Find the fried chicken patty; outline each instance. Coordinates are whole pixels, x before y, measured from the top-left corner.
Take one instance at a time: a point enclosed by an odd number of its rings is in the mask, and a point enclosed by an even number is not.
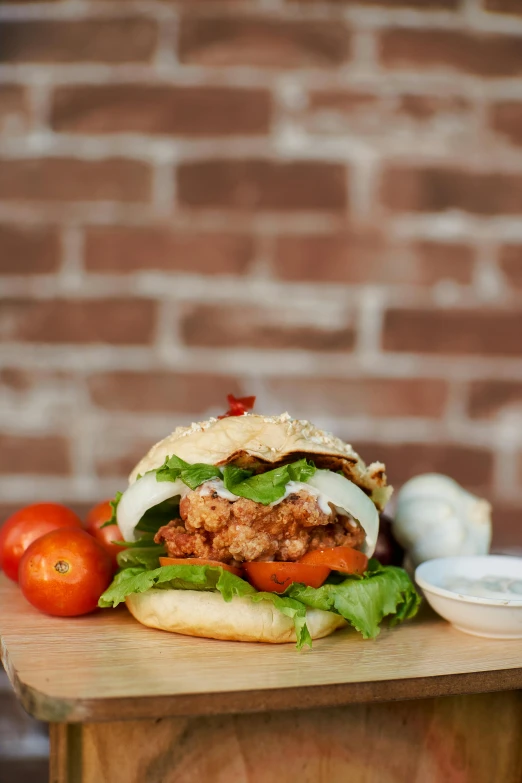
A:
[[[226,500],[213,491],[207,494],[199,489],[187,494],[180,504],[180,519],[176,519],[159,529],[154,540],[165,545],[170,557],[196,557],[216,560],[230,564],[260,560],[296,561],[309,550],[339,546],[361,547],[365,539],[364,530],[350,518],[337,514],[333,508],[330,515],[321,510],[316,497],[303,490],[293,493],[276,505],[266,506],[245,498],[239,498],[234,501]]]

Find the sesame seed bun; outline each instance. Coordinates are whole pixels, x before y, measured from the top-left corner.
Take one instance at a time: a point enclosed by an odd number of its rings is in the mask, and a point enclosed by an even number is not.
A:
[[[133,470],[130,477],[130,483],[134,482],[138,476],[160,467],[168,456],[175,455],[190,463],[203,463],[222,466],[230,463],[259,472],[306,457],[313,460],[318,468],[340,471],[369,495],[380,511],[385,506],[393,490],[387,484],[384,464],[375,462],[367,466],[350,445],[306,421],[292,419],[286,412],[280,416],[265,416],[254,414],[215,419],[193,424],[189,427],[179,427],[170,435],[155,445]]]

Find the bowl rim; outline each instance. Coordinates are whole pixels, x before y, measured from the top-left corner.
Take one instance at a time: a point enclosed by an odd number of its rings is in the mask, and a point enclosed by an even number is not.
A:
[[[522,567],[522,557],[511,556],[507,555],[484,555],[480,556],[459,556],[440,558],[433,558],[422,563],[415,569],[414,577],[417,584],[424,591],[456,602],[480,605],[490,607],[497,606],[507,608],[518,608],[522,609],[522,596],[519,600],[515,599],[506,599],[490,598],[466,595],[435,585],[419,575],[419,571],[426,565],[437,561],[441,562],[456,561],[468,561],[489,558],[517,561]]]

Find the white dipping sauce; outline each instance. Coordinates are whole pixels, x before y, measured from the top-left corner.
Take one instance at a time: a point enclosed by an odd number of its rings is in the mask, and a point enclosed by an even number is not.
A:
[[[459,594],[468,596],[501,600],[522,600],[522,580],[503,576],[491,575],[486,575],[478,579],[469,579],[464,577],[454,576],[446,579],[443,587]]]
[[[290,481],[286,486],[284,495],[269,505],[272,507],[277,505],[287,498],[291,494],[304,490],[310,495],[316,497],[319,506],[322,512],[329,515],[332,511],[327,498],[315,488],[305,482]],[[208,481],[199,487],[199,493],[203,496],[208,496],[211,492],[215,492],[219,497],[234,502],[240,498],[226,489],[222,480],[216,478]]]

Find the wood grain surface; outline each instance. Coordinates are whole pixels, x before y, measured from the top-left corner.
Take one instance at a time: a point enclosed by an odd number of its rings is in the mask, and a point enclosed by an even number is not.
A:
[[[143,721],[128,721],[105,724],[61,725],[52,729],[57,739],[52,742],[51,783],[231,783],[273,783],[280,780],[304,783],[476,783],[519,783],[522,778],[522,695],[516,691],[382,704],[352,705],[338,708],[235,716],[213,716]]]
[[[17,587],[0,574],[0,630],[2,658],[16,692],[26,709],[38,718],[53,722],[109,721],[225,713],[308,708],[330,705],[516,689],[522,687],[522,640],[506,641],[490,640],[464,635],[426,609],[413,621],[393,629],[384,629],[376,641],[365,641],[349,628],[314,643],[313,649],[298,653],[292,644],[280,645],[250,644],[191,638],[144,628],[123,609],[103,611],[83,618],[50,618],[29,607]]]

